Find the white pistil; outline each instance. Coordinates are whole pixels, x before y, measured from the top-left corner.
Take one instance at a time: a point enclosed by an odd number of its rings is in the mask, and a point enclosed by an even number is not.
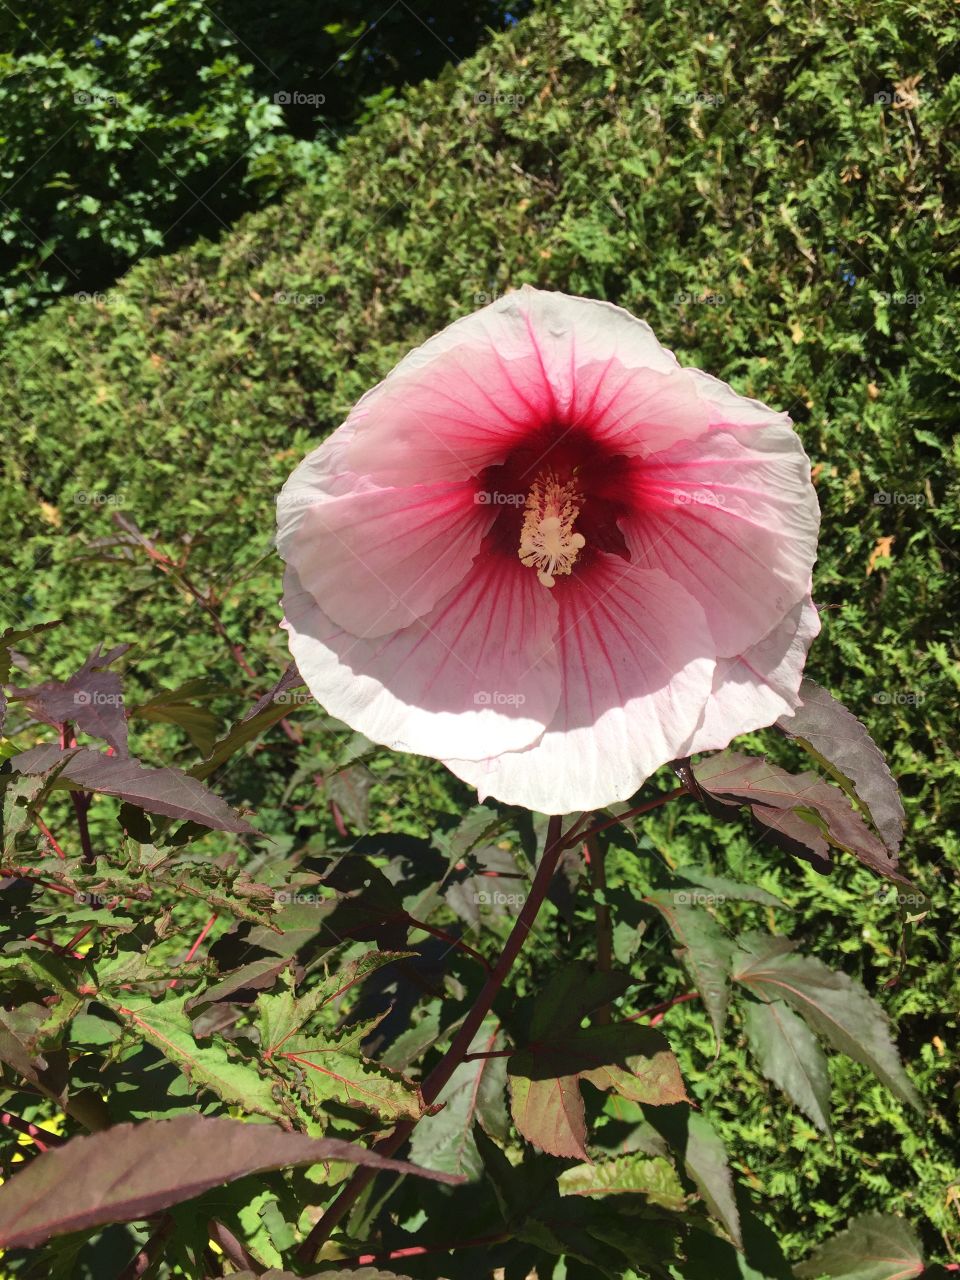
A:
[[[573,530],[582,499],[573,480],[562,484],[554,473],[546,472],[537,478],[527,495],[518,555],[524,565],[536,568],[538,580],[544,587],[553,588],[557,576],[570,573],[585,542],[584,536]]]

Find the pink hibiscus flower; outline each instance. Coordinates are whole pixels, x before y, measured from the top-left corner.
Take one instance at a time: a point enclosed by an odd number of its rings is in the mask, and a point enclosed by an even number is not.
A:
[[[439,758],[481,794],[550,814],[599,808],[631,796],[651,773],[671,760],[718,747],[795,709],[805,654],[820,625],[809,595],[820,515],[808,461],[788,418],[695,369],[682,368],[644,323],[612,304],[524,287],[450,326],[411,353],[357,403],[344,424],[296,468],[279,498],[279,549],[286,562],[284,609],[290,648],[309,690],[333,714],[380,745]]]

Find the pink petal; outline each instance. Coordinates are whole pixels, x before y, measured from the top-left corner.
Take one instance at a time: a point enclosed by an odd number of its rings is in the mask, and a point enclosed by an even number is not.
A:
[[[445,757],[448,768],[487,796],[549,814],[600,808],[628,797],[661,765],[686,754],[712,686],[714,644],[702,610],[684,589],[659,572],[639,568],[616,556],[598,552],[590,570],[555,592],[560,606],[559,649],[562,692],[557,712],[540,741],[525,750],[508,751],[483,761]]]
[[[735,736],[773,724],[780,716],[792,714],[800,703],[798,693],[808,649],[821,628],[818,613],[809,596],[803,600],[765,637],[739,657],[718,659],[710,698],[706,706],[703,722],[697,730],[689,747],[689,753],[725,748]]]
[[[788,414],[773,409],[759,401],[739,394],[725,382],[699,369],[688,368],[699,397],[706,406],[710,427],[760,427],[780,425],[790,427],[790,420]]]
[[[483,551],[468,574],[429,613],[402,630],[379,638],[361,639],[344,631],[327,617],[310,592],[304,590],[292,568],[286,571],[284,605],[291,652],[311,693],[332,714],[376,742],[392,748],[432,756],[485,757],[498,751],[518,749],[536,740],[554,714],[559,696],[559,673],[553,643],[558,611],[553,597],[518,560]]]
[[[712,431],[694,441],[685,441],[643,462],[633,479],[637,515],[619,522],[632,558],[641,566],[661,569],[694,596],[704,609],[720,655],[736,656],[767,634],[809,592],[810,572],[816,557],[819,508],[807,458],[795,433],[787,425],[775,424],[761,429],[735,428]]]
[[[306,510],[296,533],[286,546],[286,560],[297,573],[301,586],[315,598],[332,621],[357,636],[379,636],[406,626],[426,613],[467,574],[496,513],[491,507],[476,504],[473,486],[460,483],[381,490],[366,490],[322,501]]]
[[[510,450],[536,429],[555,424],[562,432],[582,426],[613,451],[643,456],[708,429],[707,405],[698,393],[694,379],[656,339],[647,325],[612,304],[525,287],[454,323],[406,357],[380,384],[365,395],[347,421],[354,431],[347,452],[350,469],[385,487],[418,482],[425,474],[438,481],[464,479],[502,461]]]

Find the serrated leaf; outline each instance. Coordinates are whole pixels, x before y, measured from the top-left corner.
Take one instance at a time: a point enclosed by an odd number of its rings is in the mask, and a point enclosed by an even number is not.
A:
[[[852,1220],[847,1229],[830,1238],[816,1249],[809,1259],[793,1268],[798,1280],[819,1280],[822,1276],[844,1280],[904,1280],[922,1275],[924,1262],[918,1239],[911,1226],[903,1219],[892,1215],[866,1214]]]
[[[734,944],[721,927],[706,910],[697,909],[676,900],[685,896],[685,891],[675,892],[659,891],[649,894],[647,899],[662,915],[679,945],[678,957],[688,970],[700,994],[712,1023],[718,1047],[725,1022],[730,990],[729,973],[735,948]]]
[[[137,759],[106,755],[87,748],[62,749],[52,745],[42,745],[20,753],[10,760],[11,768],[23,774],[42,775],[59,766],[58,781],[62,779],[81,789],[114,796],[151,812],[196,823],[205,827],[240,834],[257,834],[256,830],[224,801],[188,774],[170,767],[153,769],[143,766]]]
[[[694,1182],[712,1216],[723,1225],[738,1248],[743,1247],[742,1226],[732,1177],[724,1144],[705,1116],[686,1107],[675,1106],[660,1108],[645,1108],[644,1113],[650,1123],[682,1160],[685,1171]]]
[[[11,700],[21,701],[35,718],[56,727],[72,722],[84,732],[107,741],[121,758],[127,756],[127,728],[120,675],[105,669],[129,649],[130,645],[122,644],[103,655],[99,644],[75,674],[64,681],[50,681],[27,688],[11,687]]]
[[[836,1049],[871,1069],[896,1095],[921,1111],[922,1106],[915,1090],[903,1069],[883,1009],[858,982],[842,972],[832,970],[820,960],[795,953],[786,940],[756,935],[748,935],[740,940],[746,948],[735,961],[732,977],[765,1001],[786,1001]]]
[[[293,708],[287,697],[290,691],[303,683],[294,663],[290,663],[284,674],[273,688],[256,703],[254,707],[221,738],[216,742],[205,760],[192,767],[189,772],[190,776],[202,781],[239,750],[289,714]]]
[[[622,1193],[642,1194],[651,1202],[675,1212],[681,1212],[686,1206],[686,1199],[674,1166],[664,1157],[648,1157],[634,1152],[610,1160],[581,1164],[565,1170],[559,1175],[558,1184],[561,1195],[598,1196]]]
[[[801,1018],[785,1003],[775,1000],[768,1003],[750,1001],[744,1010],[744,1024],[748,1043],[763,1074],[781,1089],[800,1110],[804,1112],[821,1131],[831,1134],[829,1115],[830,1085],[826,1059],[814,1035]]]
[[[273,1083],[255,1065],[230,1056],[225,1046],[214,1037],[203,1046],[194,1039],[185,1007],[189,994],[169,995],[159,1001],[125,992],[117,996],[102,991],[98,998],[109,1007],[129,1030],[152,1045],[183,1071],[194,1088],[208,1090],[229,1104],[243,1107],[246,1111],[279,1120],[286,1118],[283,1108],[273,1095]]]
[[[290,1038],[277,1058],[300,1069],[303,1080],[316,1103],[321,1106],[332,1101],[346,1106],[361,1107],[386,1120],[419,1119],[425,1108],[418,1085],[408,1079],[364,1058],[348,1033],[339,1039],[321,1033],[309,1037],[295,1036]]]
[[[436,1100],[442,1107],[441,1111],[423,1116],[413,1134],[410,1151],[412,1160],[423,1166],[465,1175],[471,1180],[479,1179],[483,1167],[473,1136],[474,1123],[479,1123],[490,1136],[502,1142],[507,1140],[507,1118],[505,1100],[507,1075],[506,1058],[498,1057],[462,1062]],[[490,1053],[502,1048],[504,1042],[495,1019],[487,1018],[470,1047],[470,1053]]]
[[[414,954],[410,952],[394,952],[370,951],[349,964],[342,971],[330,975],[302,996],[296,996],[291,985],[279,993],[259,996],[256,1007],[264,1056],[267,1060],[278,1052],[323,1007],[343,995],[363,979],[386,965]]]
[[[454,1182],[450,1175],[420,1170],[408,1162],[389,1160],[353,1143],[332,1139],[314,1139],[271,1126],[228,1119],[186,1115],[167,1120],[115,1125],[105,1132],[74,1138],[64,1145],[38,1156],[0,1188],[0,1246],[32,1247],[54,1235],[83,1230],[111,1222],[139,1220],[210,1189],[251,1174],[298,1165],[340,1161]]]
[[[845,792],[809,771],[794,775],[762,758],[726,751],[702,759],[694,769],[696,784],[717,802],[729,805],[749,804],[755,817],[771,835],[783,833],[788,839],[805,846],[814,861],[824,862],[824,840],[852,854],[873,870],[891,879],[906,882],[897,870],[897,860],[868,825]]]
[[[519,1045],[507,1062],[512,1114],[517,1128],[526,1139],[550,1154],[587,1160],[585,1119],[580,1080],[586,1080],[601,1090],[611,1089],[632,1101],[663,1105],[687,1099],[677,1063],[665,1039],[657,1032],[630,1022],[580,1028],[582,1018],[625,989],[625,975],[614,973],[592,973],[580,964],[569,965],[554,975],[536,1000],[527,1041]]]
[[[845,706],[812,680],[803,678],[800,688],[801,706],[791,715],[777,720],[777,727],[786,735],[797,740],[864,806],[891,855],[896,855],[903,839],[904,811],[898,788],[882,754],[865,727]]]

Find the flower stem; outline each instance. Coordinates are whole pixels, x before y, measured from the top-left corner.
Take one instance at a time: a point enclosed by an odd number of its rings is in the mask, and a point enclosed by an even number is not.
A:
[[[529,934],[547,894],[566,841],[561,834],[561,817],[553,816],[549,820],[545,846],[527,897],[501,953],[478,996],[442,1059],[424,1081],[421,1090],[424,1102],[428,1106],[435,1102],[457,1068],[464,1060],[477,1033],[490,1010]],[[311,1262],[337,1225],[345,1218],[375,1176],[377,1171],[367,1168],[359,1168],[313,1228],[297,1255],[301,1262]],[[376,1145],[375,1150],[383,1156],[393,1155],[408,1139],[416,1124],[415,1119],[398,1122],[392,1134]]]
[[[605,830],[620,823],[624,823],[629,819],[651,811],[674,799],[691,794],[684,785],[669,792],[656,797],[616,817],[608,819],[596,824],[584,833],[583,839],[588,840]]]

